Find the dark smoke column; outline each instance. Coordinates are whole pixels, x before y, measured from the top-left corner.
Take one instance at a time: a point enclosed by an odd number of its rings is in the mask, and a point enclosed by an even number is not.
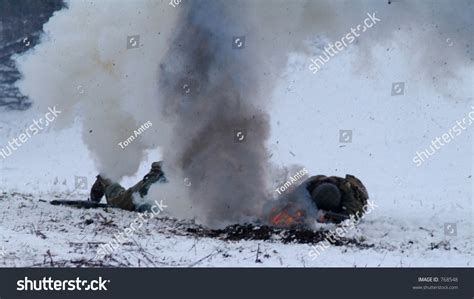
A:
[[[193,208],[206,224],[215,227],[233,223],[252,221],[258,217],[265,198],[265,183],[268,164],[265,143],[269,133],[268,117],[263,108],[265,99],[261,98],[259,88],[259,73],[256,55],[243,44],[239,46],[232,42],[235,36],[245,36],[248,32],[244,23],[245,9],[241,2],[215,1],[191,1],[175,9],[183,9],[183,15],[178,23],[177,34],[164,61],[160,66],[161,78],[159,88],[163,98],[162,114],[164,118],[175,125],[172,139],[163,151],[168,166],[180,168],[192,182],[191,193]],[[237,131],[243,131],[246,137],[241,140],[243,135],[236,136]]]

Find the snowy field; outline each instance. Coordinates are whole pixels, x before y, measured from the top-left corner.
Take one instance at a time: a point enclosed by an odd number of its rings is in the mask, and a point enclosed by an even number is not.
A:
[[[80,138],[80,131],[75,127],[60,132],[46,131],[32,138],[8,158],[1,161],[0,228],[0,241],[2,245],[0,263],[2,267],[40,266],[49,267],[63,266],[160,267],[168,266],[187,267],[241,267],[421,267],[440,266],[445,267],[472,266],[472,215],[466,200],[461,199],[448,201],[434,200],[430,202],[401,197],[399,202],[372,197],[379,206],[358,225],[347,237],[356,239],[366,246],[331,246],[314,260],[309,255],[311,248],[309,244],[284,244],[278,240],[268,241],[226,241],[189,235],[175,229],[175,221],[168,219],[152,219],[129,239],[123,241],[114,253],[101,258],[96,256],[99,246],[111,241],[137,218],[137,214],[117,209],[96,209],[86,210],[52,205],[48,202],[55,199],[87,199],[88,191],[75,189],[75,176],[87,177],[87,188],[93,183],[94,167]],[[0,145],[25,128],[18,120],[12,127],[13,120],[23,119],[25,125],[40,114],[32,109],[25,112],[3,113]],[[457,236],[447,236],[444,229],[444,223],[457,223]],[[149,164],[156,156],[151,155],[149,161],[144,162],[138,174],[146,173]],[[139,179],[139,177],[124,179],[123,184],[127,186]],[[321,225],[320,229],[334,229],[334,226]],[[174,204],[165,200],[167,206]]]
[[[463,232],[467,232],[469,224],[465,221],[458,224],[459,235],[455,238],[447,238],[437,221],[427,221],[416,219],[398,219],[387,217],[370,217],[349,235],[372,247],[361,249],[355,246],[332,246],[315,259],[308,256],[311,247],[306,244],[283,244],[277,240],[273,241],[241,241],[235,242],[189,236],[184,236],[174,229],[174,221],[163,219],[152,219],[143,226],[137,234],[125,240],[115,252],[103,258],[95,257],[99,246],[113,240],[113,235],[121,232],[137,218],[136,213],[113,209],[87,210],[52,206],[46,201],[52,198],[62,198],[62,194],[37,196],[22,194],[4,194],[0,196],[1,220],[1,241],[3,245],[3,254],[0,265],[4,267],[27,267],[31,266],[52,267],[100,266],[123,267],[137,266],[142,267],[193,267],[382,267],[429,267],[444,266],[449,267],[472,266],[472,236]],[[80,199],[79,194],[70,199]]]
[[[97,173],[96,152],[126,170],[142,161],[134,177],[126,177],[120,182],[127,187],[132,186],[148,172],[151,162],[159,160],[167,145],[169,154],[178,137],[188,140],[178,133],[160,135],[160,116],[154,105],[158,98],[156,73],[167,44],[166,33],[175,38],[178,31],[175,26],[160,28],[159,38],[154,32],[168,15],[172,18],[185,4],[170,11],[142,9],[134,2],[123,1],[129,6],[100,1],[100,10],[87,2],[77,2],[78,15],[61,14],[45,28],[57,34],[45,39],[44,44],[25,53],[36,59],[22,66],[25,71],[23,89],[31,93],[31,108],[24,111],[0,109],[0,151],[46,113],[49,105],[63,111],[51,125],[30,138],[5,158],[0,157],[0,267],[99,267],[103,266],[118,267],[472,267],[474,252],[474,185],[472,179],[474,160],[473,123],[419,166],[412,161],[417,152],[429,148],[435,138],[445,134],[474,109],[472,59],[472,43],[459,33],[471,33],[472,15],[468,9],[454,19],[444,16],[444,2],[420,5],[422,14],[411,16],[412,9],[375,0],[369,7],[372,12],[378,10],[383,21],[331,59],[315,74],[308,70],[309,61],[321,53],[322,45],[340,38],[365,17],[368,11],[355,9],[352,18],[338,18],[338,32],[321,37],[320,24],[289,28],[310,30],[307,38],[319,41],[304,54],[284,51],[266,41],[279,40],[284,23],[264,39],[256,38],[260,26],[250,23],[242,28],[255,28],[247,40],[247,47],[230,53],[257,53],[260,48],[268,51],[259,61],[264,66],[275,56],[284,54],[286,66],[267,77],[264,69],[241,69],[239,63],[229,64],[229,72],[245,79],[263,73],[262,83],[271,83],[270,92],[261,99],[269,117],[270,135],[265,144],[271,164],[283,167],[305,167],[310,175],[344,176],[349,173],[361,179],[378,207],[345,237],[358,242],[330,247],[313,260],[310,256],[311,244],[284,243],[280,239],[231,241],[189,234],[182,227],[194,227],[192,220],[176,219],[165,209],[163,215],[149,221],[129,239],[123,241],[111,255],[97,256],[98,249],[109,242],[137,219],[139,214],[110,208],[85,210],[49,204],[54,199],[86,200]],[[129,113],[142,122],[153,120],[153,126],[134,145],[162,144],[143,159],[131,159],[126,151],[108,155],[119,147],[110,141],[122,133],[126,136],[135,129],[124,123],[123,111]],[[125,37],[142,31],[142,48],[125,51]],[[404,93],[393,96],[392,83],[404,83]],[[341,142],[339,130],[351,130],[351,142]],[[212,90],[227,90],[216,77]],[[335,230],[336,226],[320,224],[315,230]],[[129,12],[137,21],[117,22],[118,15],[128,20]],[[241,98],[253,106],[254,99],[244,93]],[[173,211],[173,200],[159,198]],[[273,182],[275,189],[284,182]],[[0,77],[8,70],[0,68]],[[164,17],[153,17],[161,11]],[[90,120],[98,120],[94,128]],[[332,28],[329,16],[327,28]]]

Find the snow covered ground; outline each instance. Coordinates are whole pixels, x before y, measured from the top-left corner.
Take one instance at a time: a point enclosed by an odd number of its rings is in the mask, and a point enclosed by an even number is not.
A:
[[[437,222],[414,219],[396,219],[388,217],[371,217],[359,225],[350,235],[373,247],[365,249],[350,245],[344,246],[332,246],[315,259],[308,256],[311,247],[306,244],[283,244],[277,240],[273,241],[224,241],[211,238],[201,238],[183,235],[174,231],[174,221],[167,219],[151,219],[134,235],[124,240],[114,253],[102,258],[95,257],[100,245],[113,241],[113,236],[121,232],[137,218],[137,214],[116,209],[99,209],[89,210],[52,206],[46,201],[52,198],[62,198],[61,194],[47,196],[37,196],[22,194],[2,194],[0,198],[1,221],[0,236],[3,245],[0,265],[5,267],[38,266],[65,266],[69,267],[82,266],[131,266],[154,267],[169,266],[188,267],[193,266],[244,267],[389,267],[472,266],[472,237],[465,233],[469,224],[465,221],[459,224],[459,235],[454,238],[447,238]],[[79,193],[70,199],[82,198]]]
[[[0,267],[38,266],[130,266],[153,267],[169,266],[256,267],[387,267],[472,266],[472,246],[473,242],[471,216],[469,208],[460,209],[461,200],[444,203],[435,200],[433,204],[414,200],[409,206],[417,208],[415,213],[402,207],[409,201],[402,198],[399,206],[402,213],[395,213],[387,201],[374,199],[380,206],[346,236],[366,244],[368,248],[351,245],[343,246],[331,246],[314,260],[309,255],[311,248],[309,244],[284,244],[278,240],[268,241],[227,241],[211,238],[198,237],[177,232],[174,228],[175,222],[167,218],[151,219],[131,238],[124,241],[112,254],[100,259],[96,256],[99,246],[112,241],[115,235],[123,231],[138,217],[136,213],[113,209],[97,209],[85,210],[48,204],[52,199],[86,199],[89,191],[75,189],[74,176],[86,176],[88,188],[94,176],[94,167],[80,138],[80,132],[76,126],[59,132],[47,131],[33,137],[9,157],[1,161],[0,226]],[[22,130],[22,122],[28,124],[30,120],[42,114],[31,109],[25,112],[15,112],[3,113],[0,144],[6,144],[7,140]],[[444,223],[457,223],[457,236],[447,236],[444,229]],[[149,161],[144,162],[140,174],[145,173],[151,160],[158,157],[151,156]],[[124,179],[124,184],[128,185],[140,177]],[[335,229],[322,225],[321,229]]]
[[[357,52],[355,45],[336,55],[315,75],[307,69],[311,57],[289,56],[288,67],[270,96],[271,135],[267,144],[276,165],[302,165],[313,175],[320,174],[341,176],[352,174],[360,178],[378,207],[347,235],[365,246],[331,246],[314,260],[309,255],[311,248],[309,244],[285,244],[278,240],[266,241],[229,241],[186,234],[175,228],[176,221],[168,218],[152,219],[112,254],[102,258],[96,256],[99,246],[111,241],[138,217],[137,213],[113,209],[85,210],[48,204],[53,199],[85,200],[97,172],[93,160],[83,141],[79,118],[64,130],[54,130],[50,127],[31,137],[8,157],[0,159],[0,267],[43,266],[74,266],[211,267],[467,267],[473,267],[474,216],[472,171],[474,149],[473,124],[418,167],[412,162],[415,153],[429,147],[433,139],[445,133],[472,110],[474,74],[469,60],[457,73],[440,77],[422,72],[421,65],[430,60],[450,65],[453,49],[468,42],[454,39],[454,47],[446,43],[446,36],[435,37],[409,24],[405,29],[370,49],[371,54]],[[0,111],[0,150],[48,111],[39,110],[32,99],[33,106],[25,111]],[[151,162],[161,158],[159,151],[151,151],[134,177],[126,177],[121,183],[126,187],[136,183],[148,170]],[[391,96],[392,82],[405,82],[404,95]],[[420,47],[434,47],[442,57],[419,59],[425,52]],[[352,130],[352,143],[340,143],[339,130]],[[321,225],[319,229],[332,230],[335,226]],[[398,19],[397,15],[386,15],[387,19]],[[166,206],[174,203],[164,199]],[[72,107],[56,107],[60,110]]]

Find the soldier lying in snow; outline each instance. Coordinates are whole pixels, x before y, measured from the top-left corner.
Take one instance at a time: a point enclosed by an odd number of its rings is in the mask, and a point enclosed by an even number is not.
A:
[[[303,183],[303,185],[309,193],[319,210],[321,210],[319,222],[340,222],[345,219],[347,219],[352,215],[360,219],[364,213],[364,206],[366,206],[369,197],[365,187],[359,179],[351,175],[346,175],[345,178],[333,176],[329,177],[322,175],[318,175],[310,178]]]
[[[141,212],[150,209],[147,205],[136,206],[133,201],[133,194],[135,193],[142,197],[146,196],[151,185],[157,182],[166,182],[166,178],[162,169],[162,161],[152,163],[151,170],[142,180],[132,187],[128,189],[123,188],[120,184],[115,183],[110,180],[98,175],[96,181],[91,188],[90,199],[94,202],[100,202],[105,193],[106,200],[108,204],[129,211],[137,211]]]
[[[360,180],[351,175],[346,175],[345,178],[333,176],[329,177],[322,175],[318,175],[310,178],[300,185],[311,198],[319,210],[317,222],[334,222],[338,223],[353,216],[359,219],[363,216],[365,207],[369,197],[366,189]],[[131,211],[145,211],[151,207],[144,205],[136,206],[133,200],[133,194],[137,194],[141,197],[146,196],[151,185],[157,182],[166,182],[165,176],[162,170],[162,162],[153,162],[150,172],[139,182],[134,186],[128,189],[123,188],[120,184],[116,183],[99,175],[91,190],[90,199],[94,202],[100,202],[101,198],[105,195],[108,204],[123,209]]]

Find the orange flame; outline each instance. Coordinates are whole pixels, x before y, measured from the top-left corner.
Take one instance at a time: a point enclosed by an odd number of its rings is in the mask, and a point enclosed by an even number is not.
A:
[[[304,211],[300,210],[292,211],[293,209],[289,204],[282,209],[278,211],[275,207],[271,213],[270,219],[270,223],[275,226],[280,226],[289,227],[297,225],[302,223],[305,215]]]

